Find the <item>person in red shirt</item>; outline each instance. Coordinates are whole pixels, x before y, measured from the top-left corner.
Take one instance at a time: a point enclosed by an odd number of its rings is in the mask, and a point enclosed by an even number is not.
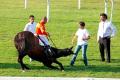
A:
[[[47,23],[47,18],[45,16],[36,26],[36,34],[39,35],[40,39],[41,41],[42,39],[43,44],[41,45],[46,45],[44,46],[50,45],[48,39],[49,34],[50,33],[46,32],[46,28],[45,24]]]
[[[36,26],[36,34],[39,39],[41,42],[40,41],[41,45],[44,45],[45,47],[45,52],[47,55],[47,56],[51,57],[54,53],[55,52],[51,49],[50,44],[48,40],[49,35],[50,36],[48,32],[46,32],[46,28],[45,24],[47,23],[47,17],[44,17]]]

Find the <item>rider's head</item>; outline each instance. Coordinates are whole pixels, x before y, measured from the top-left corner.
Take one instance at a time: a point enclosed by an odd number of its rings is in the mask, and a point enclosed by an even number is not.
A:
[[[47,16],[43,17],[43,20],[46,25],[47,21],[47,17],[45,17]]]

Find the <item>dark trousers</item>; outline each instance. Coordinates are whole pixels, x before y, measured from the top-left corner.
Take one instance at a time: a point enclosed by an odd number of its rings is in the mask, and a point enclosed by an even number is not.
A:
[[[110,37],[101,38],[101,37],[99,38],[99,50],[100,50],[101,59],[102,61],[105,61],[105,52],[106,52],[106,60],[107,60],[107,62],[110,62]],[[104,51],[105,51],[105,52]]]

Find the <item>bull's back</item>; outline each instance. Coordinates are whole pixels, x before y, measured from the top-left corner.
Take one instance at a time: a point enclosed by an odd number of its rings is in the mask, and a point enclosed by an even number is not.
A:
[[[34,37],[35,39],[34,34],[30,33],[32,32],[27,31],[23,31],[18,33],[17,34],[14,39],[14,43],[16,48],[19,52],[27,50],[34,46],[35,46],[35,41]]]

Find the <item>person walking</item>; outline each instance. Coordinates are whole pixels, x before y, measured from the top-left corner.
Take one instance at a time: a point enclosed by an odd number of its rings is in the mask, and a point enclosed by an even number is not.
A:
[[[34,22],[34,15],[30,15],[29,17],[29,21],[25,26],[24,31],[29,31],[33,33],[34,34],[35,34],[36,24],[36,22]]]
[[[33,33],[34,34],[35,34],[36,24],[36,22],[34,22],[34,15],[30,15],[29,17],[29,21],[25,26],[24,31],[29,31]],[[32,61],[31,57],[30,59],[30,63]]]

